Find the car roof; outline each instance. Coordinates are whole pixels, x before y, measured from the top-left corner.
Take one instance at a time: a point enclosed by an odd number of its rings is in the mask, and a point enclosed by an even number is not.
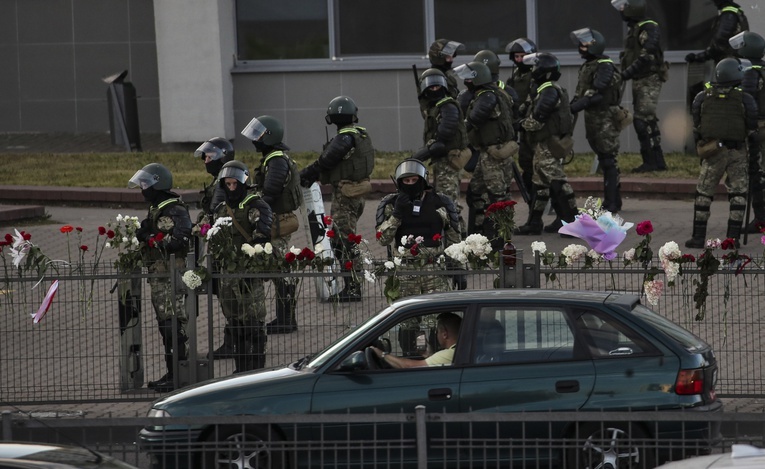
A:
[[[442,304],[458,302],[474,303],[493,302],[507,300],[524,300],[535,301],[542,300],[556,302],[584,302],[611,303],[630,306],[639,301],[639,295],[630,293],[576,290],[553,290],[529,288],[527,289],[503,289],[481,290],[468,290],[433,293],[405,298],[396,302],[393,306],[401,306],[424,302]]]

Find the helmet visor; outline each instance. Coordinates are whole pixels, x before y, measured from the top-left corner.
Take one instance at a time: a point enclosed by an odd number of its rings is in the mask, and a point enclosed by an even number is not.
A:
[[[140,188],[141,190],[145,190],[154,185],[159,181],[159,175],[153,174],[142,169],[136,172],[131,178],[128,183],[128,188]]]
[[[469,67],[467,64],[464,64],[459,66],[454,69],[455,74],[462,80],[472,80],[477,77],[477,72]]]
[[[748,70],[752,68],[752,64],[750,60],[743,58],[740,59],[741,67],[742,71],[744,71]]]
[[[728,41],[731,47],[735,50],[739,50],[746,45],[744,34],[748,31],[744,31],[737,34],[732,37]]]
[[[237,180],[240,184],[245,184],[249,176],[248,172],[246,172],[240,168],[234,167],[224,167],[219,174],[219,178],[222,182],[226,178],[233,178]]]
[[[513,51],[514,46],[518,46],[522,49],[523,53],[527,54],[533,52],[534,46],[528,41],[524,39],[520,38],[509,43],[506,47],[505,52],[509,53]]]
[[[623,7],[627,5],[630,2],[627,0],[611,0],[611,4],[617,11],[621,11]]]
[[[523,57],[523,64],[527,66],[533,66],[537,64],[539,60],[539,55],[538,53],[534,53],[532,54],[528,54]]]
[[[398,180],[405,177],[416,176],[422,177],[425,180],[427,173],[424,165],[420,161],[416,160],[406,160],[401,163],[397,166],[395,173],[395,179]]]
[[[590,28],[583,28],[574,31],[570,33],[570,37],[572,41],[575,45],[589,45],[594,41],[594,37],[592,33]]]
[[[445,56],[449,56],[454,57],[458,51],[464,50],[465,46],[461,43],[454,41],[450,41],[445,44],[440,53]]]
[[[242,131],[241,134],[249,139],[253,141],[259,141],[267,131],[267,128],[257,118],[253,118],[248,124]]]
[[[420,87],[421,91],[425,91],[427,89],[432,86],[439,86],[446,87],[446,80],[444,76],[438,75],[431,75],[424,77],[421,81]]]
[[[224,157],[223,150],[219,148],[209,142],[205,142],[194,152],[194,156],[198,158],[206,159],[208,157],[212,160],[218,160]]]

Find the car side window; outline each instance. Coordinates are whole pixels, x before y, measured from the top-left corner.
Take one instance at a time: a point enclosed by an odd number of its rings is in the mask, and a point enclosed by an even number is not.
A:
[[[516,363],[567,360],[573,359],[575,335],[566,317],[565,310],[558,308],[534,307],[521,307],[512,309],[493,307],[486,307],[481,310],[477,333],[473,360],[477,363]]]
[[[650,346],[639,336],[623,325],[611,318],[588,311],[577,312],[577,325],[583,333],[591,355],[595,358],[607,358],[643,354],[651,350]]]
[[[390,353],[404,358],[423,359],[442,349],[438,341],[437,332],[438,316],[443,313],[453,313],[462,318],[463,311],[440,311],[431,313],[410,317],[398,323],[381,335],[378,342],[382,343]]]

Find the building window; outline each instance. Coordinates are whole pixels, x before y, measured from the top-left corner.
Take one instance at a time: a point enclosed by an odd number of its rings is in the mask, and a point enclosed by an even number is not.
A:
[[[480,51],[487,49],[495,52],[502,57],[505,53],[505,46],[513,40],[527,35],[526,18],[526,1],[488,0],[466,2],[462,0],[435,0],[434,4],[435,30],[435,39],[442,38],[458,41],[466,45],[466,49],[462,54],[471,56]]]
[[[423,45],[425,44],[424,9],[421,1],[403,0],[335,0],[335,33],[336,55],[340,57],[378,55],[419,55],[423,53]]]

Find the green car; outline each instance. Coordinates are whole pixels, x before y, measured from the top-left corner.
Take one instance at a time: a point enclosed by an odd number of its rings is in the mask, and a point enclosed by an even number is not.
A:
[[[637,295],[603,292],[524,289],[460,291],[419,296],[397,301],[319,353],[280,368],[212,380],[165,396],[154,403],[148,416],[160,417],[375,413],[411,413],[419,405],[428,413],[503,413],[565,411],[584,412],[642,410],[721,412],[723,406],[714,391],[718,368],[713,350],[702,340],[642,305]],[[437,422],[437,418],[427,423],[428,467],[480,467],[512,461],[524,467],[650,467],[671,457],[670,449],[655,442],[679,441],[703,454],[719,435],[719,422],[711,421],[622,423],[616,422]],[[237,425],[201,424],[145,427],[140,434],[141,449],[150,453],[154,467],[372,467],[382,462],[393,467],[416,466],[417,456],[415,447],[385,448],[367,451],[337,451],[337,445],[352,446],[354,440],[390,442],[415,438],[415,423],[364,423],[320,425],[320,415],[302,422]],[[308,441],[322,442],[312,447],[282,451],[285,444]],[[539,441],[577,441],[570,445],[541,445]],[[477,442],[495,442],[490,450]],[[647,438],[653,445],[632,443]]]

